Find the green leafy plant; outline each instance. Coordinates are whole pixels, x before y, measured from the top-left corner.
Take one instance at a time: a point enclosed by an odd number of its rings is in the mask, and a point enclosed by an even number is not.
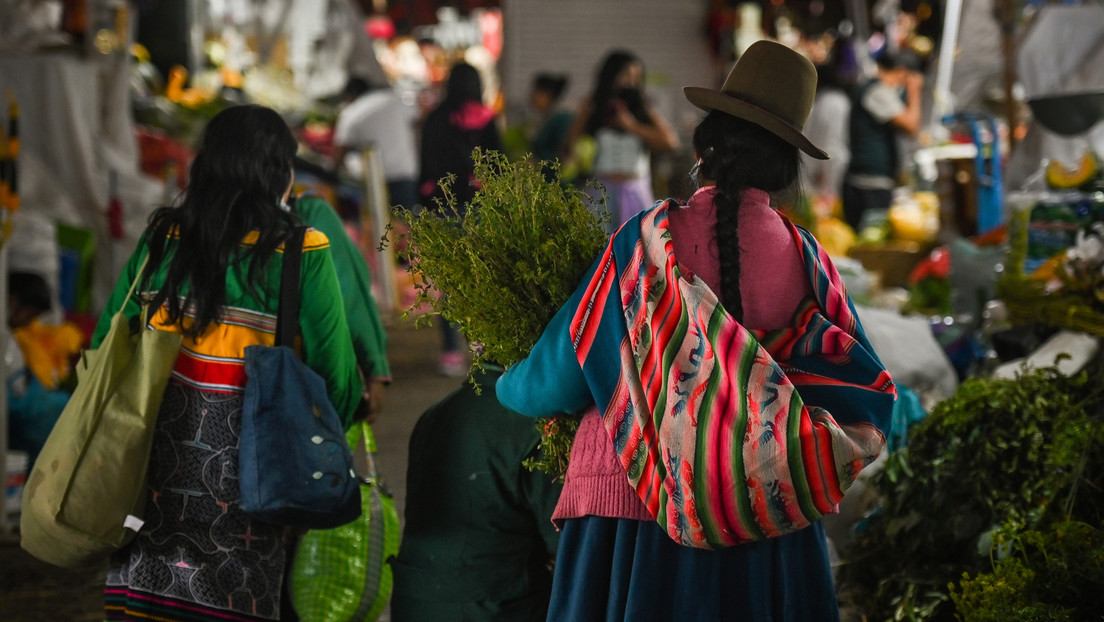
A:
[[[997,557],[1004,555],[1003,559],[994,559],[992,570],[971,577],[966,573],[958,586],[949,586],[959,618],[965,622],[994,622],[1008,620],[1066,621],[1100,619],[1104,613],[1104,593],[1100,589],[1104,584],[1104,532],[1086,523],[1075,521],[1063,521],[1054,524],[1043,530],[1025,530],[1022,523],[1008,523],[995,534]]]
[[[476,149],[473,153],[477,191],[471,202],[462,209],[455,205],[452,177],[441,181],[446,200],[434,209],[426,209],[417,214],[401,208],[396,215],[408,223],[408,232],[397,237],[389,229],[386,242],[394,242],[418,285],[414,307],[425,305],[456,326],[475,346],[473,364],[480,367],[485,360],[508,366],[525,357],[559,307],[565,303],[608,240],[603,229],[604,201],[595,201],[587,193],[546,178],[538,165],[525,161],[512,162],[498,152]],[[550,421],[537,421],[543,437],[541,458],[531,465],[562,477],[577,421],[567,416]]]
[[[910,433],[909,446],[889,456],[885,468],[872,479],[884,505],[862,527],[841,568],[841,583],[872,620],[952,620],[955,613],[948,586],[966,574],[986,573],[994,568],[989,556],[995,526],[1014,522],[1023,530],[1048,530],[1050,526],[1072,519],[1100,527],[1104,522],[1104,420],[1104,389],[1096,379],[1101,371],[1097,365],[1090,371],[1066,378],[1053,367],[1026,373],[1014,380],[972,379],[964,382],[954,396],[936,406],[931,414]],[[1053,594],[1039,594],[1035,601],[1041,605],[1057,603]]]
[[[920,279],[911,286],[906,304],[902,310],[902,314],[915,313],[949,315],[953,312],[952,303],[952,286],[949,279],[929,276]]]
[[[951,597],[960,613],[959,618],[964,622],[1005,622],[1009,620],[1042,622],[1047,621],[1059,622],[1072,621],[1067,610],[1052,605],[1036,606],[1031,603],[1028,592],[1035,580],[1035,573],[1016,559],[998,565],[997,570],[990,574],[981,573],[971,580],[968,573],[964,573],[961,587],[957,589],[951,584]]]

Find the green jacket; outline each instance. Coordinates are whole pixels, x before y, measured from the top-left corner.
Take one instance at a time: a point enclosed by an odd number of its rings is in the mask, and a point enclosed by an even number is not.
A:
[[[314,196],[302,196],[295,202],[295,210],[306,223],[326,234],[330,241],[331,249],[344,304],[346,317],[351,333],[357,361],[367,378],[386,382],[390,381],[390,370],[386,352],[387,337],[371,292],[371,276],[363,256],[346,231],[343,222],[332,207],[321,198]]]
[[[395,621],[545,620],[552,578],[549,568],[559,538],[550,519],[562,488],[542,472],[525,469],[521,462],[536,453],[540,437],[532,421],[499,405],[493,387],[500,373],[494,372],[477,377],[482,393],[478,394],[469,382],[422,414],[412,434],[408,462],[405,524],[399,556],[393,561],[394,587],[391,604]]]
[[[200,389],[232,393],[242,391],[245,385],[244,348],[250,345],[274,345],[282,262],[282,247],[268,262],[261,281],[249,289],[246,279],[247,261],[233,261],[226,280],[226,297],[220,322],[213,323],[198,340],[185,337],[174,371],[175,380]],[[304,240],[300,281],[301,293],[300,316],[301,348],[304,362],[324,379],[332,404],[348,426],[362,397],[363,391],[343,306],[335,303],[341,296],[328,239],[317,230],[308,230]],[[122,306],[129,289],[148,253],[147,243],[144,236],[125,265],[95,329],[91,346],[97,348],[110,327],[111,318]],[[164,283],[168,265],[180,248],[176,240],[170,240],[164,261],[157,267],[150,283],[153,291],[140,292],[149,297]],[[140,312],[137,295],[128,300],[123,313],[136,322]],[[160,310],[151,319],[152,325],[164,330],[179,331],[181,327],[165,325],[165,310]],[[202,249],[187,249],[198,253]]]

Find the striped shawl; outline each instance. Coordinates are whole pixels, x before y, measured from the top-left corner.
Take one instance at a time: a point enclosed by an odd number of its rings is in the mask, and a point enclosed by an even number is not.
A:
[[[868,341],[834,266],[810,233],[789,223],[799,247],[816,297],[801,305],[791,328],[767,332],[748,330],[729,315],[716,296],[697,276],[691,282],[679,274],[668,229],[667,204],[660,204],[624,224],[597,261],[570,321],[570,335],[578,360],[630,482],[648,509],[676,542],[693,547],[716,548],[793,532],[832,512],[861,469],[881,452],[896,391],[893,383]]]

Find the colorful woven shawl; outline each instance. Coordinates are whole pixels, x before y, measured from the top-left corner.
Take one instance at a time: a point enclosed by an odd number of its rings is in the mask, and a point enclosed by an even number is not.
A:
[[[667,204],[660,204],[626,223],[613,238],[599,261],[569,327],[579,364],[603,416],[631,485],[672,539],[689,547],[716,548],[788,533],[804,527],[833,510],[861,469],[881,452],[896,392],[892,381],[868,342],[834,267],[810,233],[788,223],[801,249],[816,299],[808,299],[797,312],[793,327],[768,333],[748,331],[729,315],[713,292],[696,276],[691,282],[680,276],[668,230]]]

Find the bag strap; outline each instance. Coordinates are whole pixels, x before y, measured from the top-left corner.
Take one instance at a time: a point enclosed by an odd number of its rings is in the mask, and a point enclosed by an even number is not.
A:
[[[380,482],[374,459],[374,455],[376,451],[375,439],[370,426],[367,422],[362,421],[358,424],[361,429],[361,437],[364,443],[367,462],[367,474],[363,479],[368,483],[379,486]]]
[[[383,487],[375,467],[374,455],[376,448],[375,441],[370,425],[366,422],[362,421],[355,425],[360,426],[360,435],[364,444],[368,472],[360,481],[370,486],[367,535],[368,549],[366,557],[364,582],[360,600],[356,612],[349,619],[356,620],[366,619],[380,596],[384,571],[388,562],[385,558],[386,533],[388,528],[382,496],[392,497]],[[349,436],[353,435],[351,430]]]
[[[302,248],[306,231],[306,226],[297,226],[292,229],[292,233],[289,240],[284,243],[284,248],[275,345],[280,346],[294,347],[294,340],[299,329],[300,288],[299,283],[302,258]]]
[[[127,303],[133,295],[137,286],[141,279],[149,260],[148,252],[137,270],[135,277],[125,297],[122,302],[121,308],[126,306]]]
[[[133,296],[138,284],[141,280],[149,261],[149,254],[147,253],[137,270],[133,280],[125,298],[124,298],[120,307],[120,312],[125,309],[126,305]],[[141,326],[143,330],[147,327],[153,312],[149,304],[144,304],[139,300]]]

